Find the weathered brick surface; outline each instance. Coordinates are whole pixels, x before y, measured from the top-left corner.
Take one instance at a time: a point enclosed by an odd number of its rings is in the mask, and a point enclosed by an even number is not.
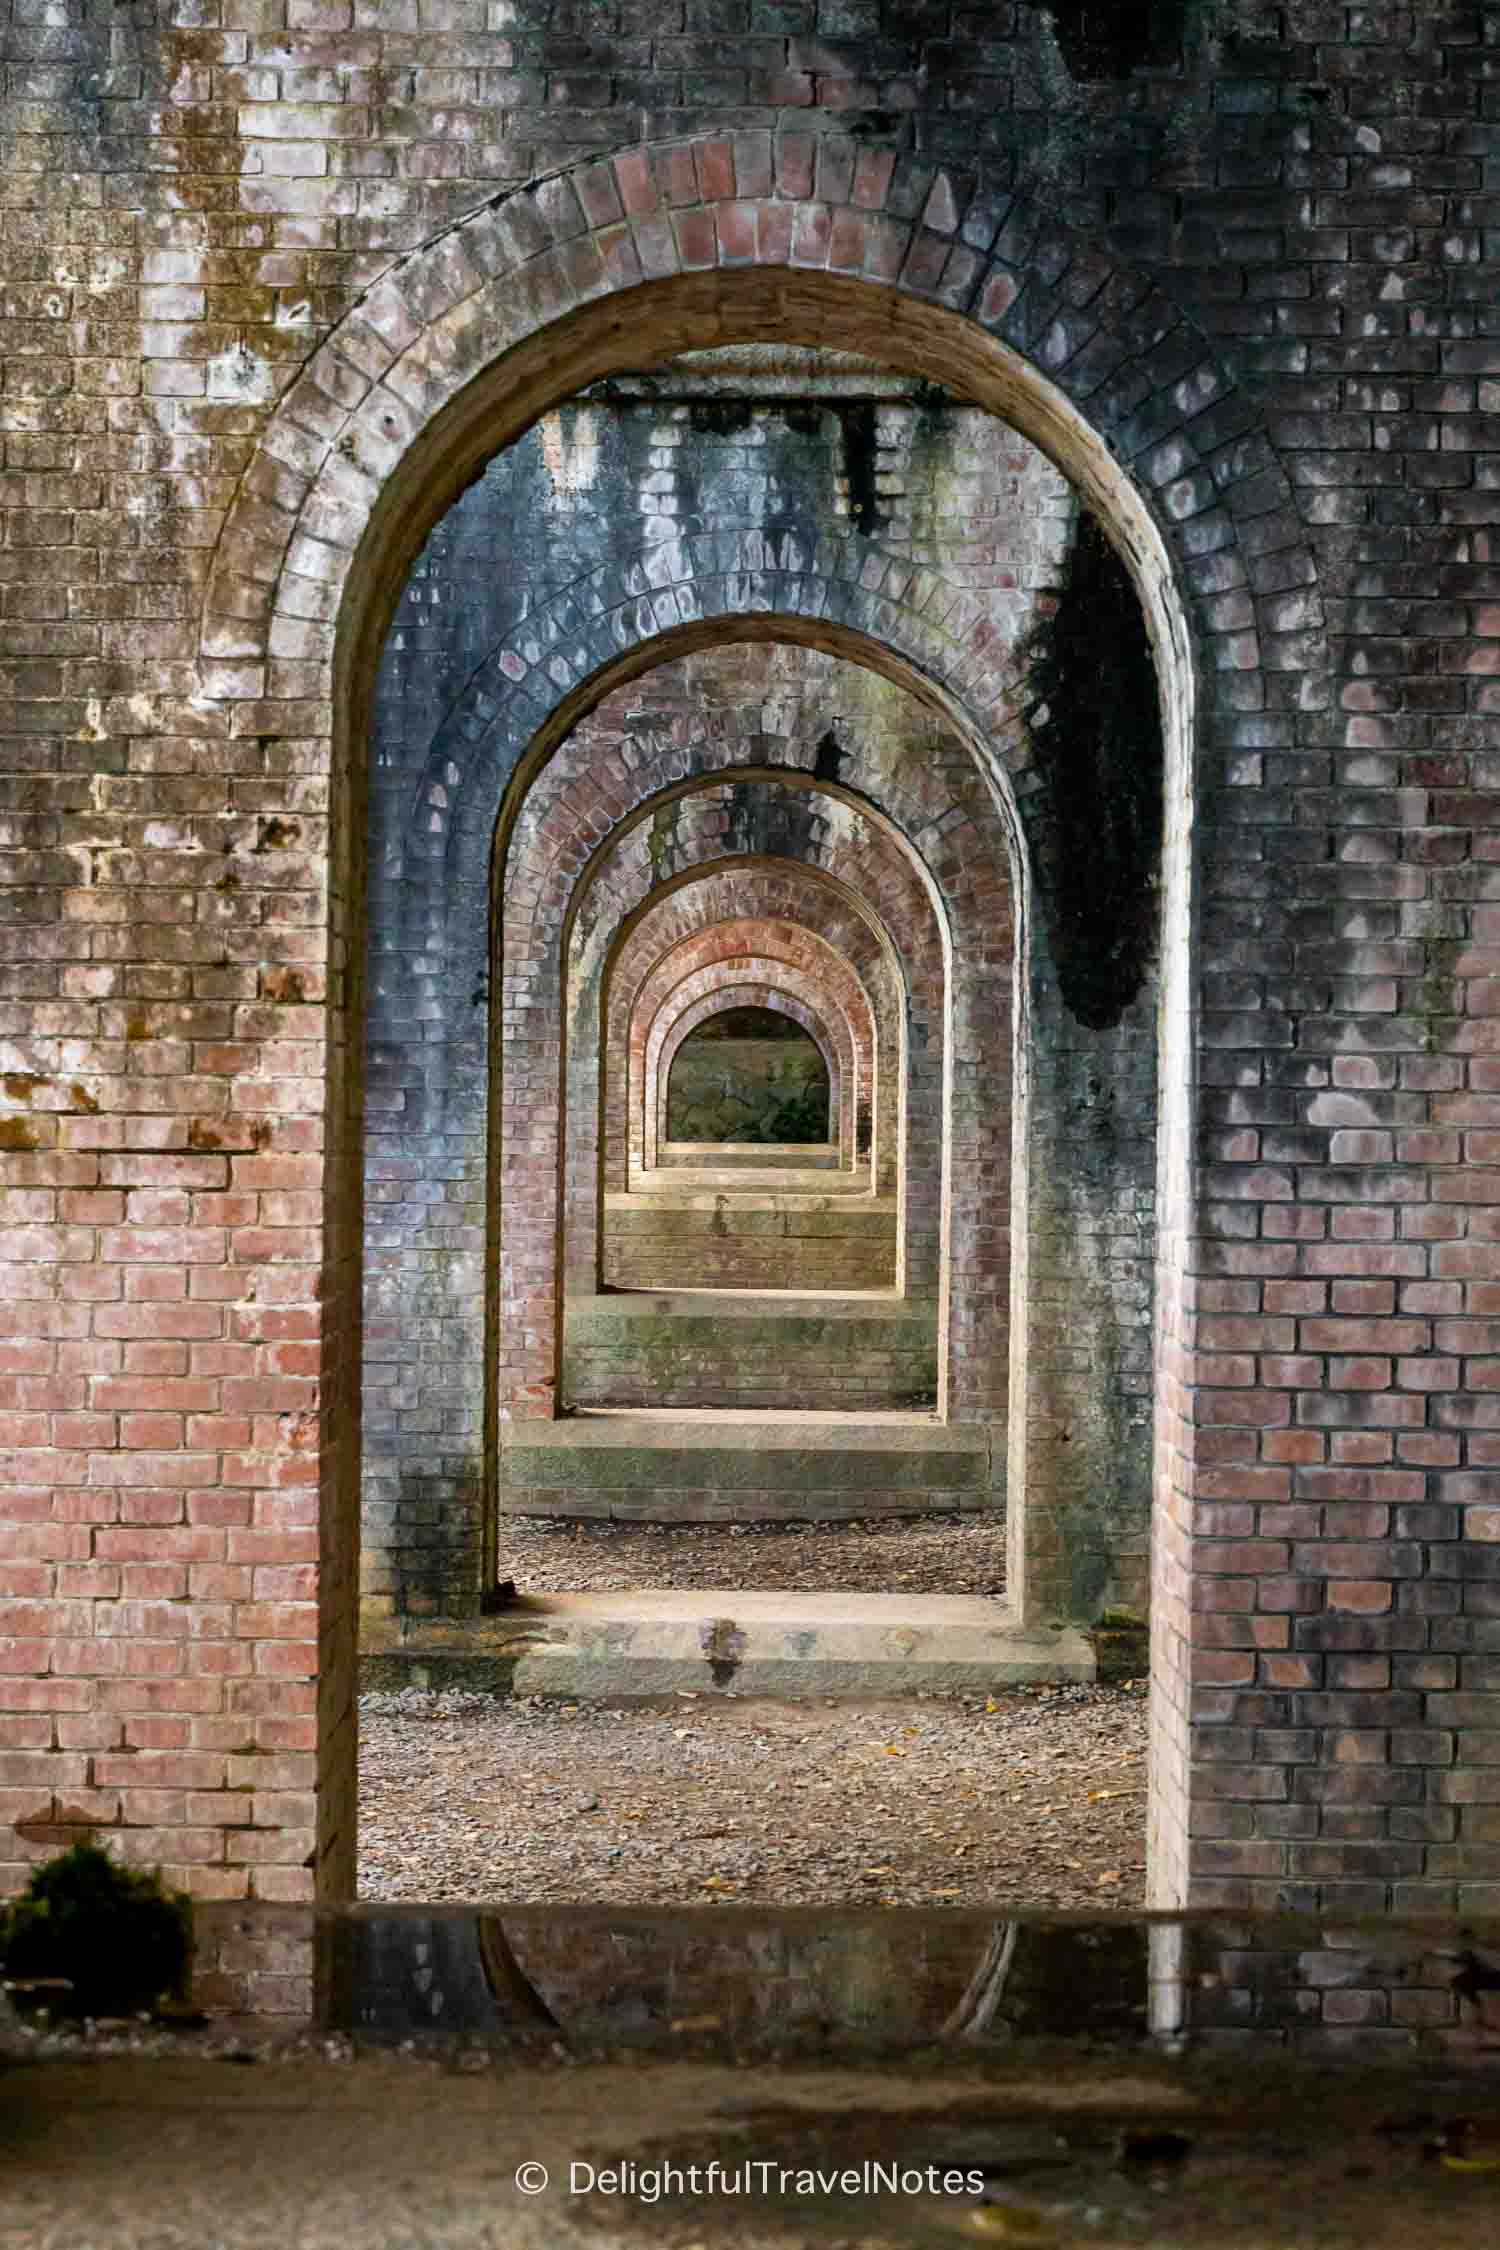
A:
[[[803,1306],[760,1300],[726,1315],[725,1301],[688,1297],[671,1304],[657,1296],[635,1299],[608,1296],[569,1299],[566,1317],[564,1373],[569,1397],[586,1404],[797,1409],[810,1405],[859,1411],[922,1408],[935,1399],[937,1375],[935,1326],[929,1308],[820,1301]]]
[[[1180,66],[1118,84],[1073,87],[1039,10],[785,8],[627,0],[588,13],[528,0],[282,10],[280,0],[114,25],[16,2],[8,24],[4,438],[5,1071],[6,1700],[48,1720],[48,1743],[9,1752],[3,1809],[24,1825],[11,1876],[40,1848],[23,1830],[101,1817],[204,1895],[294,1897],[347,1876],[357,1230],[357,1030],[363,974],[364,706],[377,642],[407,557],[483,455],[620,358],[620,331],[680,347],[768,335],[886,354],[1043,440],[1132,551],[1161,639],[1174,739],[1168,818],[1155,1349],[1158,1890],[1218,1904],[1488,1907],[1500,1882],[1483,1747],[1496,1715],[1495,1148],[1494,493],[1491,7],[1441,0],[1421,11],[1201,0]],[[694,555],[687,530],[623,576],[601,562],[506,643],[485,740],[523,746],[580,683],[689,621],[775,610],[801,638],[892,652],[983,742],[1009,739],[1003,632],[929,556],[851,531],[810,553],[788,532]],[[1029,1566],[1047,1601],[1068,1579],[1067,1527]],[[458,787],[465,746],[438,734],[429,786]],[[124,1796],[183,1789],[180,1821]]]

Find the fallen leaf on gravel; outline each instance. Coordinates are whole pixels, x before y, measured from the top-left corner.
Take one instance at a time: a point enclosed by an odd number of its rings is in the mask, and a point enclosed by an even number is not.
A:
[[[1020,2207],[985,2205],[971,2213],[969,2219],[969,2230],[985,2238],[1039,2244],[1055,2242],[1058,2238],[1038,2214]]]
[[[519,1904],[589,1897],[611,1906],[742,1900],[818,1906],[888,1897],[897,1905],[985,1903],[1002,1894],[1062,1908],[1132,1905],[1140,1898],[1145,1697],[1082,1685],[1000,1697],[977,1759],[973,1729],[983,1698],[931,1696],[876,1708],[819,1700],[800,1707],[704,1694],[694,1714],[495,1697],[466,1690],[401,1690],[361,1698],[361,1894],[369,1900],[400,1901],[466,1896]],[[724,1829],[712,1854],[650,1846]]]

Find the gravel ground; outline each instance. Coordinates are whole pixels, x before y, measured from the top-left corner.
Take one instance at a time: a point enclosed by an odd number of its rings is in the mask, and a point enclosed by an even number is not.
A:
[[[988,1904],[1005,1899],[1040,1907],[1137,1907],[1143,1902],[1145,1683],[1115,1688],[1072,1687],[861,1706],[677,1696],[669,1707],[606,1708],[411,1689],[361,1700],[360,1897],[380,1901],[465,1899],[657,1904],[725,1899],[766,1904]]]
[[[830,1524],[630,1525],[520,1516],[504,1520],[500,1533],[501,1577],[513,1577],[522,1593],[730,1587],[740,1591],[899,1591],[982,1596],[1003,1594],[1006,1564],[1005,1519],[947,1515]]]

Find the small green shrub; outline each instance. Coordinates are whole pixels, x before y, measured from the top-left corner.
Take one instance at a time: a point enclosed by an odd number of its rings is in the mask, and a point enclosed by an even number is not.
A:
[[[827,1141],[829,1126],[827,1082],[787,1091],[773,1087],[765,1091],[751,1116],[724,1134],[727,1141],[792,1144]]]
[[[84,2015],[122,2015],[150,2006],[166,1992],[184,1992],[192,1944],[191,1903],[185,1894],[164,1889],[158,1874],[124,1868],[97,1845],[83,1841],[36,1869],[22,1896],[6,1911],[0,1933],[6,1975],[12,1978],[63,1978],[72,1985],[71,2011]]]

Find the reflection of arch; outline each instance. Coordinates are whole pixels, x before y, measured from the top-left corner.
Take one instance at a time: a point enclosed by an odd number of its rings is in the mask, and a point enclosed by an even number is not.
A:
[[[785,1010],[769,1008],[762,1012],[791,1027],[766,1041],[774,1061],[794,1063],[803,1074],[793,1089],[801,1102],[816,1101],[820,1128],[817,1132],[783,1132],[764,1135],[769,1142],[815,1142],[820,1150],[836,1144],[837,1118],[833,1107],[835,1076],[824,1041],[813,1031],[797,1023]],[[726,1043],[711,1034],[712,1014],[676,1038],[670,1058],[663,1061],[659,1021],[654,1036],[655,1054],[648,1052],[647,1113],[660,1119],[659,1130],[675,1141],[704,1145],[737,1138],[735,1134],[686,1133],[671,1124],[675,1108],[679,1112],[690,1098],[674,1074],[686,1060],[701,1060]],[[766,1079],[762,1087],[780,1088],[784,1101],[788,1082],[777,1075]]]
[[[826,1007],[823,1014],[786,988],[791,979],[784,964],[766,965],[776,982],[745,981],[738,977],[687,1004],[661,1028],[654,1060],[648,1053],[646,1164],[660,1163],[667,1140],[672,1070],[681,1048],[711,1017],[730,1009],[755,1006],[784,1016],[807,1033],[821,1056],[827,1080],[829,1111],[829,1143],[839,1148],[841,1169],[849,1169],[854,1105],[843,1092],[853,1081],[841,1057],[848,1026],[837,1023]]]
[[[1234,713],[1264,705],[1263,660],[1280,675],[1314,674],[1323,662],[1314,564],[1255,403],[1235,388],[1192,323],[1142,276],[1072,235],[1040,205],[976,178],[832,138],[754,131],[620,152],[495,201],[400,262],[352,309],[281,402],[249,464],[212,560],[202,641],[202,695],[229,707],[230,732],[325,743],[333,787],[322,1303],[319,1332],[325,1415],[316,1700],[319,1730],[317,1887],[337,1896],[352,1884],[352,1683],[359,1254],[355,1153],[361,897],[354,820],[369,690],[391,607],[417,544],[478,463],[555,402],[641,354],[779,337],[872,353],[1002,415],[1051,455],[1091,501],[1131,564],[1159,649],[1169,739],[1160,1205],[1156,1671],[1163,1688],[1156,1738],[1157,1901],[1181,1895],[1185,1877],[1189,1513],[1195,1488],[1193,1328],[1181,1281],[1197,1222],[1189,1157],[1193,1119],[1188,985],[1195,674],[1188,625],[1207,691],[1204,747],[1232,749]],[[584,599],[576,631],[534,667],[510,737],[539,763],[583,708],[683,614],[648,584],[638,593],[650,616],[621,641]],[[1070,1607],[1070,1528],[1030,1498],[1014,1508],[1011,1583],[1026,1614]],[[991,679],[984,644],[962,633],[939,665],[906,659],[965,725],[981,759]],[[481,1350],[473,1293],[446,1298],[435,1282],[449,1330]],[[738,613],[777,611],[781,589],[757,566],[733,603]],[[1026,1397],[1017,1385],[1012,1420],[1012,1491],[1025,1496]],[[921,600],[941,622],[964,613],[961,594],[928,579]],[[1240,555],[1239,523],[1255,519],[1255,570]],[[1279,709],[1297,709],[1298,683],[1280,679]],[[463,1125],[483,1151],[483,1105]],[[889,647],[879,613],[859,628]]]

